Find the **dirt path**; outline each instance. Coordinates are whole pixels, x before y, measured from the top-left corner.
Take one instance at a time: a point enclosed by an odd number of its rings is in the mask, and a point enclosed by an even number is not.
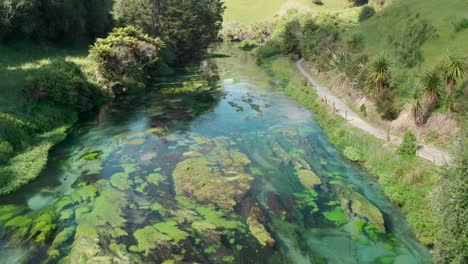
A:
[[[331,107],[335,106],[336,113],[344,118],[347,117],[347,123],[348,123],[358,128],[375,137],[385,141],[389,139],[386,131],[382,129],[373,126],[359,116],[346,104],[340,99],[332,94],[330,90],[317,82],[303,67],[304,60],[302,59],[296,62],[296,67],[314,88],[319,97],[323,98]],[[449,153],[430,145],[420,144],[417,153],[417,155],[434,163],[439,166],[452,163],[452,158]],[[399,144],[403,141],[401,137],[390,135],[390,141],[394,144]]]

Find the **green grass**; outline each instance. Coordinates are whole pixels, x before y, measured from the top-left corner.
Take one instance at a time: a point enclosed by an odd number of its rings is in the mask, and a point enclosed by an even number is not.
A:
[[[393,202],[402,207],[407,217],[409,224],[419,240],[426,245],[431,245],[440,229],[440,220],[437,214],[432,210],[431,192],[439,185],[437,176],[438,168],[432,164],[416,157],[401,156],[397,152],[397,147],[389,145],[365,133],[359,129],[348,125],[340,116],[332,114],[329,107],[319,100],[313,90],[297,72],[293,63],[285,56],[278,56],[266,60],[263,65],[267,69],[277,78],[281,79],[285,84],[284,89],[289,95],[314,113],[314,118],[321,126],[337,149],[343,153],[350,145],[362,154],[362,166],[378,179],[385,193]]]
[[[39,45],[27,43],[13,43],[11,44],[0,44],[0,140],[7,140],[13,146],[14,150],[9,160],[0,165],[0,195],[14,191],[23,185],[35,179],[47,164],[48,153],[51,148],[65,138],[67,129],[77,120],[76,114],[68,110],[58,109],[51,106],[46,106],[36,109],[33,116],[25,111],[23,106],[26,99],[22,93],[28,76],[36,69],[54,59],[65,58],[74,62],[83,67],[88,65],[86,48],[67,49],[45,45]],[[52,120],[56,121],[60,126],[44,130],[48,125],[43,123]]]
[[[322,0],[323,5],[316,5],[312,3],[312,0],[254,0],[256,1],[248,0],[225,0],[226,11],[224,17],[224,23],[226,24],[233,21],[242,22],[252,22],[266,20],[272,20],[276,14],[287,9],[288,6],[297,6],[302,8],[300,9],[309,9],[313,12],[317,13],[322,11],[337,12],[349,9],[349,4],[348,0]]]
[[[468,1],[464,0],[447,0],[443,1],[435,0],[415,0],[411,1],[403,0],[394,0],[391,4],[373,17],[351,30],[348,34],[358,33],[363,35],[366,44],[365,49],[367,54],[375,55],[384,52],[391,56],[394,54],[393,49],[388,40],[388,37],[398,35],[401,29],[405,27],[406,19],[410,16],[420,12],[420,17],[430,23],[436,30],[438,37],[428,39],[423,45],[421,49],[424,57],[424,62],[411,70],[414,72],[418,72],[439,62],[447,54],[467,55],[468,50],[467,46],[468,40],[468,28],[455,33],[452,23],[464,18],[468,18]]]

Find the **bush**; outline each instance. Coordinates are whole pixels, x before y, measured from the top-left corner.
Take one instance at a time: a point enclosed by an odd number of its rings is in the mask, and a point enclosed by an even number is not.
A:
[[[360,162],[365,161],[364,157],[363,156],[359,150],[354,146],[348,146],[344,149],[343,154],[350,160],[356,162]]]
[[[403,141],[398,150],[398,152],[402,155],[411,156],[415,156],[417,151],[417,148],[416,137],[412,132],[408,131],[404,133],[404,136]]]
[[[351,2],[352,6],[360,6],[364,5],[368,3],[368,0],[349,0],[347,1]]]
[[[0,140],[0,164],[6,162],[11,156],[13,152],[13,147],[8,141],[1,139]]]
[[[157,74],[158,68],[159,51],[164,47],[164,43],[158,38],[153,38],[142,32],[141,30],[131,26],[123,28],[116,28],[106,39],[98,39],[91,48],[89,57],[97,63],[96,75],[101,85],[102,85],[117,95],[130,91],[131,92],[141,90],[144,88],[149,77]]]
[[[241,42],[236,46],[240,49],[246,51],[250,51],[254,49],[259,46],[254,42],[249,40],[245,40]]]
[[[463,30],[467,28],[468,28],[468,18],[462,18],[457,21],[453,22],[452,23],[454,27],[455,32],[458,32]]]
[[[361,10],[360,15],[359,13],[358,21],[361,22],[362,22],[369,19],[370,18],[375,15],[375,9],[371,6],[364,6]]]
[[[99,92],[98,88],[93,85],[89,82],[79,66],[72,62],[66,61],[62,59],[58,59],[35,70],[28,77],[23,92],[28,102],[27,106],[31,111],[37,102],[42,102],[66,108],[70,108],[81,112],[89,110],[95,106]]]
[[[393,120],[397,118],[399,113],[399,112],[394,102],[394,93],[388,89],[384,89],[378,96],[376,99],[376,103],[377,111],[383,119],[388,120]]]
[[[323,4],[322,0],[312,0],[312,4],[313,3],[316,5],[323,5]]]
[[[389,38],[390,43],[395,47],[396,56],[400,62],[404,64],[407,67],[413,67],[424,60],[420,48],[429,37],[437,36],[436,35],[435,29],[426,21],[420,18],[418,13],[408,19],[404,24],[405,26],[401,32],[396,35]]]

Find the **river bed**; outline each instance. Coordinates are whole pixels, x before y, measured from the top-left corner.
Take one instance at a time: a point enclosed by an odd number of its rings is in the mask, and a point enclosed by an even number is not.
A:
[[[432,263],[428,249],[418,243],[408,226],[402,211],[385,197],[377,182],[363,170],[340,155],[314,120],[313,114],[288,97],[281,89],[280,82],[255,64],[255,59],[246,53],[229,47],[220,47],[216,53],[225,55],[202,62],[199,74],[174,76],[159,80],[144,97],[113,101],[102,107],[99,112],[76,125],[66,140],[52,151],[48,166],[38,179],[11,195],[0,198],[0,263],[277,263]]]

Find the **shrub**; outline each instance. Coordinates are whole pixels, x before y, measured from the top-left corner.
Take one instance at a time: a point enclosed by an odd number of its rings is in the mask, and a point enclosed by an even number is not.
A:
[[[97,88],[89,82],[79,66],[72,62],[66,61],[62,59],[58,59],[35,70],[28,77],[23,92],[28,101],[27,107],[32,110],[37,102],[42,102],[67,108],[75,109],[80,112],[91,109],[95,105],[98,92]]]
[[[323,5],[323,4],[322,0],[312,0],[312,4],[313,3],[316,5]]]
[[[0,164],[6,162],[11,156],[13,152],[13,147],[8,141],[1,139],[0,140]]]
[[[371,6],[364,6],[361,10],[358,19],[359,22],[362,22],[369,19],[370,18],[375,15],[375,9]]]
[[[237,47],[245,51],[250,51],[254,49],[259,46],[254,42],[249,40],[243,40],[243,41],[239,43]]]
[[[364,157],[363,156],[359,150],[354,146],[348,146],[344,149],[343,154],[350,160],[356,162],[360,162],[365,161]]]
[[[386,120],[393,120],[397,118],[399,113],[399,112],[394,102],[394,94],[391,90],[385,89],[377,96],[376,100],[376,104],[377,110],[381,117]]]
[[[416,154],[417,148],[416,137],[412,132],[408,131],[404,134],[402,145],[401,143],[400,147],[398,148],[398,152],[402,155],[411,156],[415,156]]]
[[[468,18],[462,18],[454,22],[452,22],[452,24],[454,27],[455,32],[458,32],[463,30],[467,28],[468,28]]]
[[[389,38],[390,43],[395,47],[396,56],[400,62],[404,64],[407,67],[413,67],[424,60],[420,48],[428,38],[436,36],[435,30],[427,21],[420,18],[418,13],[413,16],[409,18],[404,24],[405,26],[401,32],[396,35]]]
[[[164,43],[158,38],[153,38],[142,32],[141,30],[131,26],[123,28],[117,28],[104,39],[98,39],[91,48],[89,57],[97,63],[96,75],[100,83],[117,95],[125,92],[141,90],[145,85],[151,75],[157,74],[158,65],[159,51],[164,47]]]
[[[368,0],[348,0],[352,5],[353,6],[360,6],[364,5],[368,3]]]

